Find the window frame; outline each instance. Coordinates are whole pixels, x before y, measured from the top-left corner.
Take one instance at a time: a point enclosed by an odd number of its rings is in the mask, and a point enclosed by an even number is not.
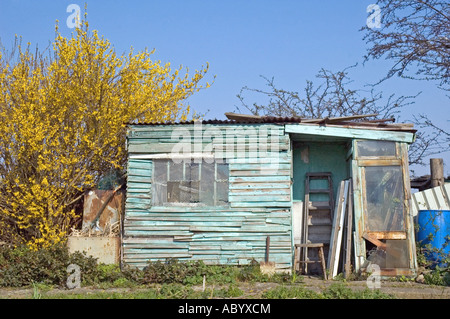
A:
[[[407,230],[406,218],[407,218],[405,202],[406,194],[404,188],[404,177],[402,171],[402,165],[396,159],[395,161],[379,163],[375,165],[371,163],[373,165],[366,165],[369,163],[359,163],[362,185],[363,212],[364,224],[365,232],[376,237],[378,239],[406,239],[407,235]],[[402,207],[403,205],[403,212],[402,216],[403,220],[403,230],[371,230],[369,226],[369,217],[367,197],[366,170],[367,167],[387,167],[385,166],[397,167],[400,169],[401,175],[402,180],[401,180],[403,200]]]
[[[375,140],[356,140],[355,142],[356,144],[354,148],[355,152],[355,159],[362,160],[378,160],[376,161],[385,160],[400,159],[401,150],[399,148],[399,143],[393,141]],[[366,142],[384,142],[391,143],[395,144],[395,155],[370,155],[372,156],[364,155],[360,155],[359,152],[358,147],[359,143],[363,143]]]
[[[374,231],[369,229],[368,221],[369,217],[368,214],[367,191],[365,171],[367,167],[373,167],[392,166],[399,167],[402,173],[402,184],[404,187],[404,181],[403,162],[401,158],[401,152],[399,143],[392,141],[383,141],[395,144],[395,155],[374,156],[361,156],[358,152],[358,143],[368,142],[379,140],[366,140],[363,139],[359,140],[355,140],[354,151],[355,149],[355,157],[359,170],[360,178],[362,185],[361,193],[362,197],[362,214],[364,226],[364,231],[378,239],[406,239],[407,235],[406,228],[406,220],[407,218],[405,200],[403,200],[403,204],[404,212],[402,217],[405,227],[405,231]],[[404,199],[408,197],[404,188],[402,190]]]
[[[165,178],[165,186],[166,194],[164,202],[154,202],[159,197],[155,196],[155,190],[152,186],[152,200],[151,207],[157,207],[161,208],[168,207],[198,207],[202,208],[207,207],[229,207],[230,203],[229,198],[229,179],[230,181],[229,163],[222,159],[213,159],[215,160],[207,159],[196,159],[190,158],[181,160],[179,164],[183,163],[183,172],[182,180],[170,181],[170,172],[171,168],[170,163],[174,161],[169,158],[152,159],[153,164],[152,177],[152,185],[156,183],[161,183],[160,181],[156,182],[155,180],[156,174],[155,166],[157,161],[164,162],[167,170]],[[186,180],[186,164],[190,164],[198,164],[198,181],[199,189],[198,202],[168,202],[168,182],[192,182],[192,180]],[[213,204],[207,203],[201,201],[202,173],[202,165],[209,165],[213,164],[214,169],[213,183]],[[217,196],[218,183],[224,183],[227,182],[226,193],[226,200],[220,201]],[[219,165],[226,165],[227,169],[227,179],[219,179],[217,170]]]
[[[365,263],[368,259],[369,245],[380,246],[390,249],[388,246],[393,243],[395,247],[404,243],[405,255],[401,259],[397,256],[388,263],[381,265],[380,273],[382,276],[403,275],[408,275],[415,274],[417,267],[417,259],[415,254],[414,225],[412,217],[410,213],[410,201],[411,197],[410,190],[408,158],[408,143],[400,141],[393,141],[396,145],[396,156],[359,156],[357,148],[357,143],[363,141],[367,141],[367,139],[358,139],[354,138],[352,142],[352,160],[351,164],[352,178],[354,179],[353,188],[354,202],[355,208],[354,212],[355,250],[355,269],[359,271],[366,269]],[[401,168],[402,172],[403,192],[404,198],[403,207],[405,208],[403,218],[405,225],[405,231],[370,231],[367,227],[367,210],[365,178],[364,174],[365,168],[371,166],[397,166]]]

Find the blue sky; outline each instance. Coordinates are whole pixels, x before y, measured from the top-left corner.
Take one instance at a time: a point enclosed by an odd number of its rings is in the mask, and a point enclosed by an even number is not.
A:
[[[89,28],[94,29],[111,41],[118,53],[128,52],[131,46],[136,50],[155,49],[154,59],[169,62],[176,68],[181,65],[193,70],[200,68],[208,62],[211,66],[205,80],[211,81],[216,76],[213,86],[194,95],[189,101],[192,109],[206,114],[206,118],[224,119],[224,112],[235,111],[240,104],[236,96],[244,86],[265,89],[265,81],[259,76],[274,77],[278,88],[300,91],[305,87],[306,80],[312,80],[321,68],[337,71],[354,64],[359,63],[349,74],[354,81],[353,88],[362,87],[366,84],[375,82],[382,78],[390,64],[385,61],[371,61],[363,65],[363,58],[367,47],[359,30],[366,22],[367,16],[366,7],[375,0],[334,0],[311,1],[271,0],[219,1],[194,0],[112,1],[87,1]],[[72,31],[65,22],[71,13],[66,11],[69,4],[78,4],[84,12],[85,1],[60,1],[2,0],[0,11],[0,39],[5,48],[11,48],[15,34],[22,36],[24,41],[45,49],[54,37],[55,21],[59,20],[60,32],[68,37]],[[422,91],[415,104],[404,110],[399,119],[405,121],[411,120],[412,114],[425,113],[440,126],[448,130],[450,126],[449,100],[435,83],[400,79],[390,79],[377,88],[386,95],[414,95]],[[445,173],[450,175],[450,154],[438,155],[447,163]],[[427,173],[427,168],[421,172]],[[248,102],[252,102],[250,95]]]

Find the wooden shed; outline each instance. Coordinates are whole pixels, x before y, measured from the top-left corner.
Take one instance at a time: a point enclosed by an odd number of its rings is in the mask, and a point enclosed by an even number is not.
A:
[[[128,160],[127,175],[127,191],[122,244],[122,262],[142,268],[147,262],[172,258],[183,260],[202,260],[206,263],[244,265],[254,260],[274,262],[277,269],[291,271],[294,266],[295,245],[307,243],[323,243],[327,269],[339,256],[339,252],[349,251],[354,271],[364,270],[371,262],[380,265],[381,275],[413,275],[417,267],[415,252],[413,221],[410,212],[409,170],[407,153],[408,145],[414,141],[415,133],[411,125],[360,120],[365,116],[308,120],[299,118],[263,117],[227,113],[228,120],[189,121],[185,122],[129,124],[127,139]],[[348,245],[342,250],[335,250],[337,234],[345,227],[336,223],[337,210],[343,207],[340,199],[345,197],[353,215],[347,234],[339,243]],[[312,248],[304,260],[315,261],[318,257]],[[311,266],[309,271],[313,272],[319,269]]]

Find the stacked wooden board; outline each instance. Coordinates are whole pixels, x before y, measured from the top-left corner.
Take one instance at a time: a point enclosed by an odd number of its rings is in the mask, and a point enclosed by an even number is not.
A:
[[[351,244],[351,239],[353,235],[352,228],[352,203],[351,180],[342,180],[336,197],[335,208],[333,216],[333,226],[331,234],[327,266],[329,274],[329,278],[332,279],[337,276],[339,270],[341,270],[345,274],[346,278],[351,271],[351,253],[352,249]]]

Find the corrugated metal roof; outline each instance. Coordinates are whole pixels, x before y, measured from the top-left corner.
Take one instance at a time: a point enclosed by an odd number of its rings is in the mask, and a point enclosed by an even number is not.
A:
[[[240,121],[227,119],[225,120],[212,119],[206,120],[199,120],[181,121],[175,122],[171,121],[163,122],[155,122],[133,123],[127,123],[130,125],[178,125],[193,124],[197,121],[203,124],[243,124],[266,123],[271,123],[275,124],[277,123],[281,124],[286,123],[301,123],[301,119],[292,117],[265,117],[259,120],[254,120]]]
[[[296,117],[257,116],[229,113],[224,113],[230,118],[223,120],[214,119],[204,120],[174,121],[160,122],[127,123],[129,125],[149,126],[166,125],[187,125],[196,123],[221,125],[224,124],[250,124],[261,123],[280,124],[295,123],[313,125],[326,125],[342,127],[358,127],[366,129],[382,129],[392,131],[399,131],[415,133],[417,130],[413,129],[413,124],[403,123],[385,123],[388,121],[393,121],[393,119],[383,119],[378,121],[361,121],[361,119],[365,117],[374,116],[374,114],[343,117],[335,118],[311,119]],[[352,121],[358,118],[358,121]]]

